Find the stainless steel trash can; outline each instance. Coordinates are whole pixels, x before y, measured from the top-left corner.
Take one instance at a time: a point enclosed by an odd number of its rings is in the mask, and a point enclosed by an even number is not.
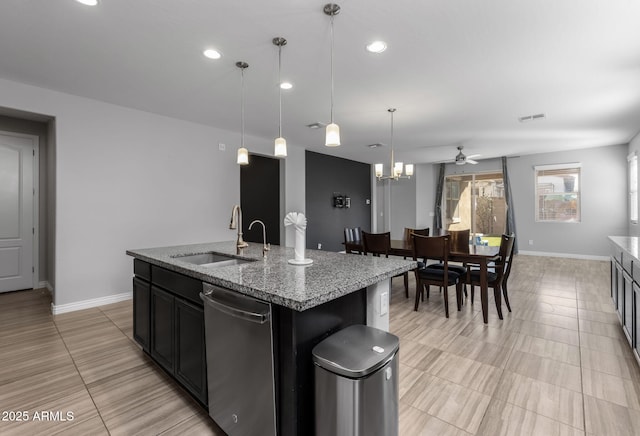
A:
[[[398,361],[399,341],[398,337],[382,330],[362,325],[355,325],[346,328],[327,338],[314,347],[312,352],[315,369],[315,427],[317,436],[398,436]]]

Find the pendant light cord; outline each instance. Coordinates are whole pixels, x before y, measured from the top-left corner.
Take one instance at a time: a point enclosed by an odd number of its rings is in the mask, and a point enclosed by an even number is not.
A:
[[[334,97],[334,12],[331,15],[331,56],[330,60],[331,78],[331,124],[333,124]]]
[[[282,138],[282,95],[281,64],[281,58],[282,44],[279,45],[278,62],[278,78],[279,100],[279,137]]]
[[[390,110],[391,116],[391,166],[390,170],[392,175],[395,176],[395,171],[394,152],[394,144],[393,140],[394,136],[394,111],[396,110]]]
[[[244,147],[244,127],[245,123],[244,112],[244,68],[241,68],[241,147]]]

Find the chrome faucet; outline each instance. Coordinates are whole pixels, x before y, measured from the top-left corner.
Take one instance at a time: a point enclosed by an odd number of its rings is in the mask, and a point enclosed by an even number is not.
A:
[[[264,223],[260,220],[255,220],[251,222],[249,226],[249,231],[253,225],[253,224],[258,223],[262,225],[263,229],[263,257],[265,257],[266,259],[267,253],[270,249],[270,242],[268,245],[266,242],[266,228]]]
[[[232,229],[237,229],[237,241],[236,245],[238,250],[245,247],[248,247],[249,244],[243,240],[242,235],[242,213],[241,209],[239,205],[234,205],[232,211],[231,220],[229,228]]]

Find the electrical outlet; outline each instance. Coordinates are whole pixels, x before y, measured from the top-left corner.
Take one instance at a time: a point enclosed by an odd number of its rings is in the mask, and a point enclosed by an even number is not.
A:
[[[388,313],[389,307],[389,303],[388,292],[384,292],[380,294],[380,315],[385,315]]]
[[[227,146],[223,143],[219,143],[219,151],[225,151],[226,147]]]
[[[321,250],[322,249],[322,245],[323,244],[319,243],[317,245],[318,250]]]
[[[365,203],[367,204],[365,205],[370,205],[371,202],[370,199],[366,199]]]
[[[528,241],[529,245],[533,245],[534,243],[534,241],[532,240],[530,240]]]

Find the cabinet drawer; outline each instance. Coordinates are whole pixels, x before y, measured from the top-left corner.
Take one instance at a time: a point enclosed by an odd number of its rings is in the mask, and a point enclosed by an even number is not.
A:
[[[155,266],[152,266],[152,283],[188,300],[201,307],[203,304],[199,297],[199,293],[202,292],[202,282],[187,276]]]
[[[151,266],[149,263],[142,261],[138,259],[134,259],[134,275],[138,276],[148,281],[151,281]]]

